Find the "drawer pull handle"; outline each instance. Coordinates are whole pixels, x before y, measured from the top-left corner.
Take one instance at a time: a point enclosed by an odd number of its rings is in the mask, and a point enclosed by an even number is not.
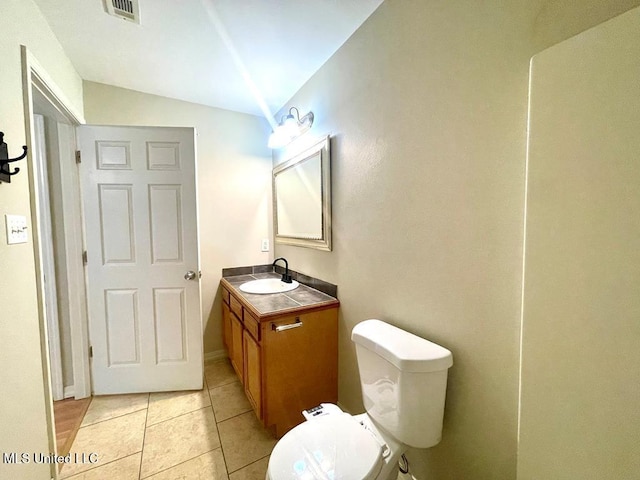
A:
[[[271,326],[272,330],[279,332],[295,328],[302,327],[303,323],[298,319],[296,319],[296,322],[291,324],[276,326],[276,325],[272,323]]]

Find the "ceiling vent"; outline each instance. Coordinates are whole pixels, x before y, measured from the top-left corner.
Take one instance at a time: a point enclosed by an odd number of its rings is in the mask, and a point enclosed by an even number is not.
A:
[[[104,0],[107,12],[111,15],[135,23],[140,24],[140,13],[138,0]]]

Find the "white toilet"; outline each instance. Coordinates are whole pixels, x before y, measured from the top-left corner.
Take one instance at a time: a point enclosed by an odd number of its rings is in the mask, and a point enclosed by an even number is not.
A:
[[[352,340],[355,344],[363,397],[366,413],[354,416],[343,412],[336,405],[330,405],[306,415],[309,419],[285,434],[275,446],[269,461],[267,480],[319,479],[328,480],[392,480],[398,476],[398,462],[408,447],[427,448],[437,444],[441,437],[448,370],[453,364],[451,351],[379,320],[372,319],[361,322],[352,330]]]

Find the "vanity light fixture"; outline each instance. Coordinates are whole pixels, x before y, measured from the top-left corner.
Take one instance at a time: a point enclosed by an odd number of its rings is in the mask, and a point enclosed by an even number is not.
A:
[[[314,120],[314,114],[310,110],[305,116],[300,117],[297,107],[291,107],[287,115],[283,116],[280,122],[269,137],[268,146],[273,149],[283,147],[310,129]],[[293,113],[295,110],[295,117]]]

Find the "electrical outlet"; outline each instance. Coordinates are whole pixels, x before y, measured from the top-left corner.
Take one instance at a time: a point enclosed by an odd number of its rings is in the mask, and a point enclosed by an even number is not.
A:
[[[262,239],[261,246],[261,251],[264,252],[268,252],[269,250],[269,239]]]
[[[7,244],[14,244],[27,243],[28,239],[27,230],[27,217],[20,215],[10,215],[6,214],[5,216],[6,228]]]

